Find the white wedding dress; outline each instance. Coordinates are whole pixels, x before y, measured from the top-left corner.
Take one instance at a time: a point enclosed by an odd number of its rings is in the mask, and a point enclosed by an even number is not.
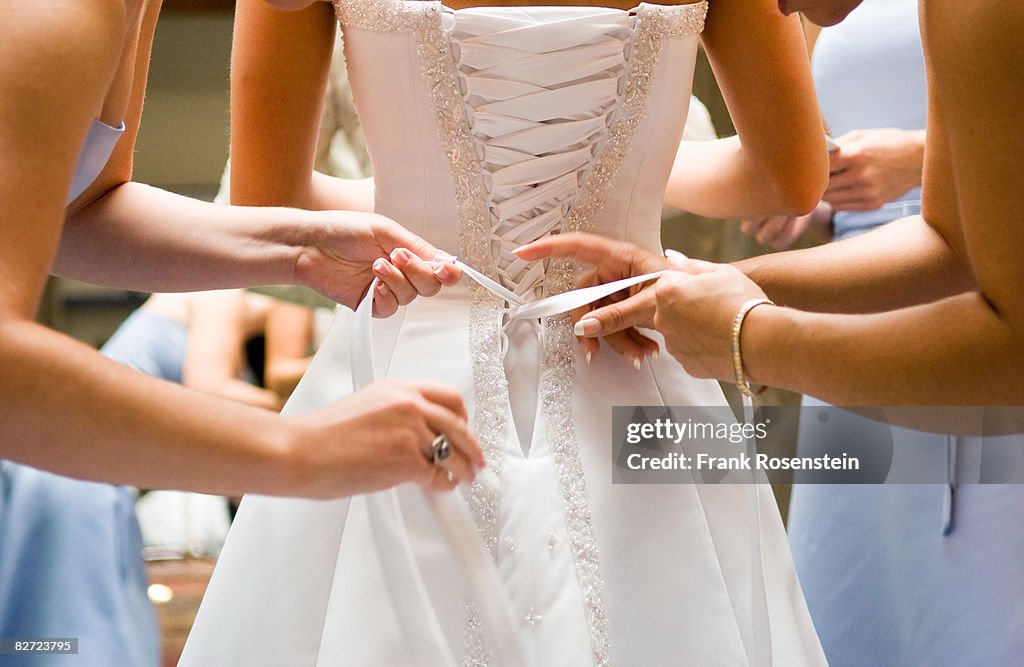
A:
[[[462,490],[507,596],[526,664],[541,666],[616,665],[817,665],[825,662],[795,575],[777,508],[767,485],[612,485],[612,405],[724,405],[717,382],[692,379],[667,355],[645,361],[639,370],[606,348],[587,365],[565,316],[510,320],[506,301],[469,279],[373,324],[377,377],[439,379],[461,389],[495,481]],[[632,12],[592,7],[481,8],[451,11],[432,1],[337,0],[352,87],[374,166],[377,209],[473,266],[528,302],[573,288],[577,267],[565,260],[526,265],[509,252],[522,243],[559,231],[588,230],[659,251],[662,196],[688,108],[697,44],[708,5],[640,6]],[[406,625],[416,594],[386,579],[382,565],[396,554],[379,552],[381,525],[373,525],[367,497],[320,502],[248,496],[241,505],[186,647],[181,665],[355,665],[372,667],[441,664]],[[410,550],[436,614],[434,628],[461,665],[509,664],[489,646],[477,603],[418,486],[405,485],[396,492],[402,525],[388,526]],[[285,410],[294,413],[313,409],[350,392],[348,353],[351,314],[339,317]]]

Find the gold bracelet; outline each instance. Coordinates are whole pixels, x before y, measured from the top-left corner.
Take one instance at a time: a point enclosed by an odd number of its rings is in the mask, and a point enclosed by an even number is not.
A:
[[[748,313],[756,307],[762,305],[776,305],[772,301],[766,298],[759,298],[746,301],[740,308],[734,317],[731,330],[732,350],[736,386],[741,393],[747,396],[753,396],[754,394],[746,378],[743,368],[740,337],[743,323]]]

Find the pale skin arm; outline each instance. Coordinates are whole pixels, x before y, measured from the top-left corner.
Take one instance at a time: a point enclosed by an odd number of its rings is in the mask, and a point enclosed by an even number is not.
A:
[[[151,40],[159,5],[152,5],[144,17],[136,62],[130,67],[122,63],[118,76],[134,76],[124,111],[114,115],[125,120],[127,129],[103,173],[92,186],[67,209],[67,220],[52,270],[56,274],[107,285],[153,292],[192,291],[211,288],[275,284],[306,285],[349,307],[355,307],[375,274],[389,287],[375,299],[374,314],[385,317],[418,295],[433,295],[445,284],[457,282],[460,273],[451,265],[433,263],[438,250],[387,218],[366,213],[337,211],[311,212],[270,208],[267,201],[250,202],[263,208],[228,208],[194,200],[130,181],[134,144],[142,109]],[[387,259],[399,248],[410,248],[409,259],[399,270]]]
[[[256,407],[277,411],[282,403],[276,393],[247,382],[239,377],[245,364],[243,350],[247,334],[245,292],[241,290],[220,290],[190,294],[188,322],[189,339],[183,369],[182,384],[187,387]]]
[[[912,292],[899,280],[918,269],[938,282],[916,305],[860,316],[805,312],[794,308],[759,307],[750,314],[743,330],[742,350],[746,370],[753,381],[811,394],[837,404],[1024,405],[1024,355],[1019,354],[1024,344],[1024,226],[1024,199],[1015,176],[1024,170],[1024,130],[1016,120],[1024,92],[1015,82],[1022,63],[1014,25],[1024,21],[1024,11],[986,0],[966,6],[927,2],[923,21],[930,72],[929,118],[924,181],[924,220],[911,218],[894,225],[908,260],[892,268],[885,254],[871,262],[863,237],[829,247],[763,257],[745,267],[757,284],[735,267],[687,261],[657,284],[655,325],[666,335],[668,348],[692,374],[732,380],[729,327],[740,304],[751,297],[786,295],[786,303],[800,307],[815,303],[824,265],[829,260],[838,310],[869,311],[866,285],[877,285],[876,302],[898,304]],[[876,250],[884,246],[876,239],[869,243]],[[852,297],[843,287],[853,284]],[[986,43],[984,51],[971,46]]]
[[[10,0],[0,12],[0,166],[5,176],[0,182],[0,320],[0,451],[3,458],[77,477],[154,488],[177,488],[228,494],[250,492],[328,497],[351,494],[414,480],[434,488],[451,488],[443,473],[428,462],[429,442],[437,432],[448,433],[457,450],[450,468],[458,481],[472,478],[470,464],[484,464],[478,445],[466,429],[462,399],[451,389],[425,383],[382,383],[337,404],[305,416],[285,418],[196,392],[137,373],[33,321],[48,270],[57,252],[65,217],[64,203],[77,157],[91,119],[102,114],[119,70],[126,20],[121,0],[64,0],[59,6],[27,0]],[[154,4],[145,14],[141,44],[147,44],[157,9]],[[136,79],[131,97],[138,103],[143,85]],[[87,193],[74,208],[86,210],[93,194]],[[138,112],[117,113],[132,123]],[[124,251],[115,244],[107,255]]]
[[[261,0],[248,0],[237,3],[232,55],[232,170],[231,191],[232,203],[258,206],[283,205],[322,210],[340,202],[344,193],[330,189],[341,181],[312,171],[336,24],[331,4],[320,2],[307,3],[293,11],[282,11]],[[428,251],[418,248],[426,243],[403,230],[401,231],[418,242],[415,254],[394,246],[388,251],[388,260],[375,263],[372,270],[382,281],[375,299],[387,303],[407,303],[417,294],[435,294],[441,283],[452,284],[459,279],[459,272],[452,264],[424,262],[438,253],[432,246]]]
[[[767,213],[794,215],[809,212],[817,203],[825,187],[827,175],[826,152],[819,113],[807,62],[806,49],[798,17],[781,17],[776,1],[718,0],[712,3],[702,41],[738,133],[736,137],[708,142],[681,142],[668,184],[665,202],[677,208],[712,217],[727,218],[751,217]]]
[[[314,313],[310,308],[281,301],[272,306],[267,316],[265,382],[267,387],[277,393],[281,400],[286,400],[292,393],[310,363],[309,348],[313,335]]]

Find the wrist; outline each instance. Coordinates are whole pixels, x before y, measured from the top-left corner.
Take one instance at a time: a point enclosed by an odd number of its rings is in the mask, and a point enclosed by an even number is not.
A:
[[[742,304],[734,316],[731,327],[731,339],[732,359],[734,380],[738,390],[746,396],[752,396],[756,393],[748,380],[748,375],[742,352],[742,335],[745,322],[750,313],[761,307],[771,306],[775,305],[772,301],[764,297],[749,299]]]
[[[309,436],[306,429],[302,428],[299,421],[289,417],[277,417],[275,427],[265,432],[267,459],[265,493],[284,496],[307,496],[314,477],[316,464],[309,455],[309,448],[304,446]]]
[[[748,313],[743,325],[740,348],[744,370],[748,381],[753,384],[789,389],[792,385],[788,373],[793,370],[787,341],[794,340],[798,332],[794,326],[793,318],[797,311],[773,304],[755,308]]]
[[[330,247],[329,240],[338,228],[336,212],[295,210],[292,224],[283,233],[282,238],[289,257],[289,263],[285,270],[288,280],[284,283],[315,289],[313,276],[316,272],[317,266],[323,263],[324,248]]]

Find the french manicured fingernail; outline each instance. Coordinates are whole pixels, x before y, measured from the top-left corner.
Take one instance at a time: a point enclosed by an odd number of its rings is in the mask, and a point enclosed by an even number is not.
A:
[[[404,267],[408,264],[410,259],[408,251],[402,248],[398,248],[393,250],[390,256],[393,263],[400,268]]]
[[[639,371],[641,369],[642,357],[638,356],[633,358],[633,366],[635,370]]]
[[[448,264],[439,264],[433,267],[432,271],[435,276],[442,280],[449,278],[450,274],[450,270]]]
[[[585,318],[578,321],[574,326],[574,335],[579,336],[592,336],[597,334],[600,332],[601,326],[600,321],[595,318]]]
[[[389,290],[386,284],[382,282],[379,282],[376,287],[377,291],[382,295],[388,295]]]
[[[374,272],[378,275],[383,277],[388,274],[388,269],[389,263],[384,258],[379,258],[374,261],[372,267]]]
[[[587,350],[585,354],[585,362],[588,366],[591,363],[592,359],[592,352],[591,350]]]
[[[653,359],[658,359],[660,355],[660,351],[658,350],[654,350],[650,353],[650,357]]]
[[[665,256],[675,259],[682,260],[686,260],[689,258],[681,253],[673,249],[665,249]]]

